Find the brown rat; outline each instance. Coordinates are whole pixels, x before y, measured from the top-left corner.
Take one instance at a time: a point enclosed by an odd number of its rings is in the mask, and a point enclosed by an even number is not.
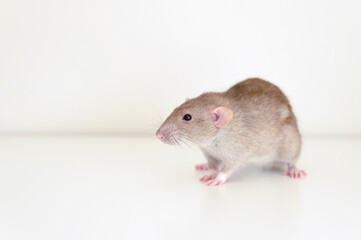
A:
[[[165,143],[172,144],[179,144],[183,142],[191,142],[199,146],[209,163],[196,165],[197,170],[213,170],[213,174],[204,176],[200,180],[211,186],[223,184],[234,171],[241,165],[253,159],[264,159],[268,161],[283,162],[289,167],[285,174],[293,178],[299,178],[305,176],[305,172],[296,168],[296,163],[299,157],[302,143],[295,116],[287,98],[279,88],[270,82],[256,78],[252,78],[238,83],[225,92],[220,93],[210,92],[188,100],[174,110],[157,131],[156,136]]]

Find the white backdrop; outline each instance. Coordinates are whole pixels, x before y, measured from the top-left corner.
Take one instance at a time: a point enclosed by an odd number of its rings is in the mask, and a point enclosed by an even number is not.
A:
[[[121,0],[94,1],[90,0],[14,0],[0,1],[0,132],[141,132],[152,133],[160,121],[159,116],[165,117],[187,97],[194,97],[206,90],[223,91],[238,81],[248,77],[262,77],[279,85],[289,97],[299,119],[301,129],[304,134],[361,134],[361,1],[304,0],[300,1],[236,0],[232,1],[196,0],[175,1]]]

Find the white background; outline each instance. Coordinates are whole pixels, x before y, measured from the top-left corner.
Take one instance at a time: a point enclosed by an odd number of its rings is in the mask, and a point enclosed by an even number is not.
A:
[[[152,133],[166,116],[187,97],[194,97],[205,91],[223,91],[238,81],[253,76],[262,77],[279,85],[289,97],[300,122],[301,131],[305,134],[361,134],[361,1],[331,1],[327,0],[283,1],[250,0],[220,1],[205,0],[163,1],[130,0],[126,1],[58,0],[14,0],[0,2],[0,132],[137,132]]]

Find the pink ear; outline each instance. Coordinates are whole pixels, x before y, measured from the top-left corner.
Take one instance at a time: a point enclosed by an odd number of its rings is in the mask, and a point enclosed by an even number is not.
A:
[[[225,107],[216,107],[212,112],[213,120],[216,127],[220,128],[226,126],[231,119],[233,118],[233,111]]]

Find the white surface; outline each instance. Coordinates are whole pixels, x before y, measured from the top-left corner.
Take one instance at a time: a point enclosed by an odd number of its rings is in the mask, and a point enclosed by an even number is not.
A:
[[[158,119],[158,112],[164,117],[187,97],[194,97],[205,91],[223,91],[238,81],[251,76],[259,76],[278,84],[290,98],[300,122],[302,133],[321,134],[361,134],[361,113],[360,109],[361,93],[361,0],[338,1],[322,0],[287,1],[249,0],[186,0],[182,1],[114,0],[95,1],[91,0],[10,0],[0,2],[0,131],[87,132],[153,132],[151,125],[153,119]]]
[[[197,180],[203,175],[194,171],[194,164],[205,161],[199,151],[195,149],[173,147],[161,143],[152,138],[110,136],[106,137],[19,137],[0,137],[0,239],[7,240],[34,239],[38,240],[59,239],[105,239],[298,239],[360,239],[361,233],[361,176],[360,172],[361,138],[346,139],[306,138],[299,166],[308,172],[309,176],[302,180],[294,180],[284,176],[279,172],[264,169],[251,165],[241,170],[222,187],[206,187]]]

